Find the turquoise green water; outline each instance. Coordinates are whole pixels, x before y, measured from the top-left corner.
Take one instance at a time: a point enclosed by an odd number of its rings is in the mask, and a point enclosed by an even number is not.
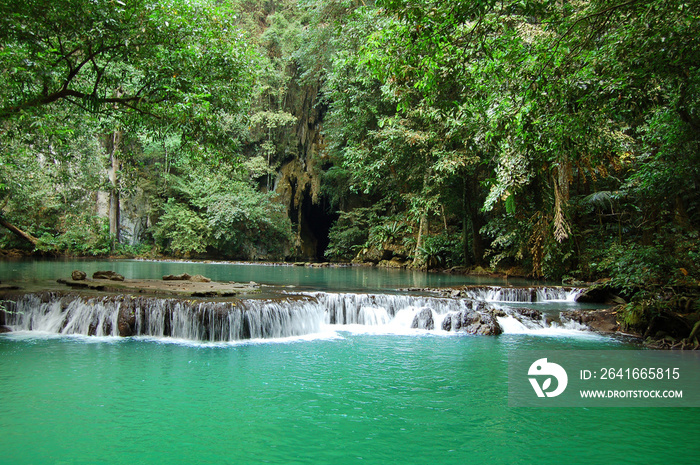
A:
[[[187,273],[191,275],[200,274],[217,281],[255,282],[279,286],[292,286],[302,289],[342,291],[359,291],[388,290],[404,287],[433,287],[470,284],[510,284],[514,285],[526,284],[526,281],[514,279],[509,280],[425,272],[365,267],[338,267],[320,268],[255,264],[238,264],[220,263],[119,260],[67,260],[59,261],[31,260],[0,261],[0,282],[17,281],[21,282],[55,280],[61,277],[69,277],[73,270],[80,269],[90,274],[100,270],[112,270],[132,279],[160,279],[163,275]]]
[[[511,328],[499,336],[468,336],[406,329],[391,335],[385,327],[335,327],[293,340],[212,345],[153,339],[74,337],[27,332],[0,335],[0,464],[488,464],[571,464],[650,463],[696,461],[700,451],[700,411],[686,408],[542,409],[508,407],[508,355],[528,349],[608,349],[635,348],[625,342],[576,330]],[[203,274],[218,280],[248,281],[321,290],[391,291],[404,286],[420,287],[474,283],[466,277],[359,268],[318,268],[121,261],[50,262],[0,262],[0,281],[39,282],[66,275],[77,268],[90,272],[109,268],[132,278],[154,278],[173,273]],[[543,311],[554,314],[577,304],[563,302],[542,303]]]
[[[218,346],[169,344],[150,340],[0,336],[0,464],[174,464],[178,463],[231,464],[271,463],[276,464],[466,464],[655,463],[696,461],[700,449],[698,409],[541,409],[509,408],[507,402],[507,361],[509,352],[528,349],[621,348],[613,340],[514,336],[484,337],[419,335],[413,336],[353,334],[342,332],[329,339]]]

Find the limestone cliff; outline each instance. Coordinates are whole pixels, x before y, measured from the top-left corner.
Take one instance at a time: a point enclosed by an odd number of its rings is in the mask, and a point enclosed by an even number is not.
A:
[[[273,190],[279,197],[280,202],[286,206],[288,214],[296,229],[296,258],[311,260],[323,260],[323,253],[328,243],[328,231],[334,218],[333,214],[327,211],[326,202],[321,193],[322,158],[323,140],[322,129],[323,107],[319,105],[318,84],[295,88],[291,94],[300,96],[292,101],[288,110],[298,118],[295,130],[295,156],[284,161],[279,169]]]

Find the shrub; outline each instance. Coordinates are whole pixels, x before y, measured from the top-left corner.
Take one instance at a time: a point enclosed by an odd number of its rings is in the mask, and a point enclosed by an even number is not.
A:
[[[178,202],[171,198],[163,207],[163,213],[158,222],[153,228],[153,235],[156,243],[165,249],[179,255],[189,255],[193,253],[204,253],[211,240],[211,232],[207,221],[186,205]]]
[[[108,219],[88,214],[75,214],[69,213],[58,225],[59,233],[44,232],[39,238],[37,250],[48,252],[59,252],[77,255],[87,255],[96,256],[109,254],[112,249],[112,238],[109,233]]]

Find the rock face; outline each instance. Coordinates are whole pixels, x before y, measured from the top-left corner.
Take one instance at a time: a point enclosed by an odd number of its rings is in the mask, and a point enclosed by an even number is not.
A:
[[[411,327],[412,328],[431,330],[434,329],[435,325],[432,312],[429,308],[424,308],[416,314],[412,322]]]
[[[76,281],[85,280],[87,276],[88,275],[84,272],[79,270],[74,270],[71,275],[71,278]]]
[[[400,269],[402,268],[406,268],[408,262],[395,257],[390,260],[383,260],[379,262],[378,266],[382,267],[391,268],[396,268]]]
[[[98,271],[93,274],[92,279],[103,279],[115,281],[124,281],[125,277],[113,271]]]
[[[623,304],[626,302],[607,288],[599,286],[595,286],[587,289],[576,297],[576,302],[583,303],[619,304]]]

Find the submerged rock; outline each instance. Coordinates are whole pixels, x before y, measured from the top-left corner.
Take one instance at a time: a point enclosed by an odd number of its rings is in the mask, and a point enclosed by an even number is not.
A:
[[[422,329],[431,330],[435,328],[435,325],[431,309],[427,308],[424,308],[415,315],[410,328],[418,329]]]

